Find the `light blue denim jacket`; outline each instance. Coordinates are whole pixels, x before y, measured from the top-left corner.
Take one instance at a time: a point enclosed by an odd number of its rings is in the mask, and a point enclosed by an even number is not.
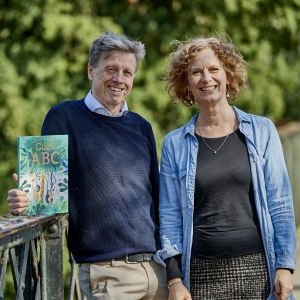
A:
[[[290,184],[279,137],[275,126],[268,118],[252,115],[233,107],[239,122],[239,129],[245,136],[250,162],[255,201],[268,267],[271,286],[272,288],[276,268],[282,268],[295,269],[296,233],[292,195]],[[158,251],[154,257],[155,261],[163,265],[166,258],[182,253],[182,270],[184,277],[184,284],[189,290],[190,272],[190,262],[193,234],[194,187],[197,162],[198,142],[194,134],[195,122],[197,117],[197,113],[187,124],[180,128],[171,132],[165,137],[162,150],[160,178],[160,203],[159,207],[160,217],[160,231],[162,246],[162,250]],[[273,289],[268,299],[275,299]],[[293,294],[288,299],[294,299]]]

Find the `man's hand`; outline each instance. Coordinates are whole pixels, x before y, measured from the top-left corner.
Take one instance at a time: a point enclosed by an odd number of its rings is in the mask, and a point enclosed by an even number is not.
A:
[[[292,291],[293,287],[291,272],[289,270],[285,269],[277,269],[275,274],[274,281],[275,292],[274,292],[276,300],[284,300],[288,299],[289,296]]]
[[[17,189],[13,189],[8,191],[8,197],[7,199],[9,208],[11,213],[16,215],[20,213],[26,209],[29,205],[29,201],[26,192]],[[14,173],[12,176],[13,179],[16,184],[17,184],[18,180],[18,175]]]

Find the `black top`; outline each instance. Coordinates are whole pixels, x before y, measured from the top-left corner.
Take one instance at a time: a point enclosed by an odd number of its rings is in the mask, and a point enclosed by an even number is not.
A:
[[[57,105],[50,110],[45,119],[42,130],[42,135],[69,134],[69,226],[68,245],[77,263],[87,263],[98,262],[120,257],[129,254],[145,252],[155,252],[160,249],[160,243],[158,227],[155,221],[155,211],[158,205],[158,191],[159,181],[158,164],[154,137],[150,123],[137,114],[130,112],[120,117],[108,117],[91,112],[86,106],[83,99],[75,101],[66,101]]]
[[[217,153],[215,154],[207,147],[200,136],[196,135],[199,143],[199,147],[197,159],[197,168],[195,182],[194,207],[192,256],[200,258],[227,258],[256,253],[263,251],[263,247],[254,198],[250,166],[246,144],[245,137],[238,129],[229,135],[227,140]],[[222,143],[226,137],[219,138],[205,138],[205,142],[213,149],[217,149]]]
[[[249,159],[246,144],[245,137],[238,129],[229,135],[225,143],[216,154],[204,144],[201,136],[196,135],[199,144],[197,160],[197,166],[195,182],[194,207],[192,257],[203,258],[226,258],[261,252],[263,251],[263,247],[254,199]],[[183,277],[181,271],[181,254],[166,260],[167,281],[178,277]],[[223,142],[225,137],[219,138],[204,138],[207,144],[214,150],[218,149]]]

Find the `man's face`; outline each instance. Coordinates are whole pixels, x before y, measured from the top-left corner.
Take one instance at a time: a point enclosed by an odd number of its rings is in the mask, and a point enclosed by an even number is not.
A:
[[[114,51],[108,58],[100,60],[97,67],[94,68],[90,65],[88,65],[88,77],[92,82],[92,93],[95,98],[113,115],[120,112],[121,102],[130,94],[137,67],[137,62],[134,54],[120,51]]]

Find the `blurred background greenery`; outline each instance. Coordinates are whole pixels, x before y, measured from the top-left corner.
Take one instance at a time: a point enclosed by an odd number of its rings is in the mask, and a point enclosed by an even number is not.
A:
[[[173,106],[161,82],[170,48],[170,41],[174,39],[182,40],[198,35],[211,35],[216,32],[229,34],[248,62],[249,87],[235,105],[251,113],[264,115],[270,118],[277,124],[300,119],[300,0],[112,0],[0,0],[0,215],[8,212],[6,200],[8,189],[15,187],[10,175],[17,170],[17,135],[39,135],[43,120],[50,107],[66,99],[79,99],[84,97],[91,87],[86,74],[89,47],[94,38],[106,31],[125,34],[144,43],[147,50],[146,59],[141,63],[132,92],[128,99],[129,109],[137,112],[151,122],[155,134],[159,157],[163,138],[166,133],[186,123],[197,110],[195,108],[189,109],[181,105]],[[14,299],[12,278],[9,278],[6,288],[6,299]],[[65,257],[65,271],[68,275],[70,271]]]
[[[235,105],[249,112],[267,116],[277,124],[300,119],[300,31],[300,0],[113,0],[0,0],[0,197],[1,214],[8,212],[6,201],[7,191],[15,186],[10,175],[17,170],[17,135],[39,135],[43,120],[50,107],[66,99],[79,99],[84,97],[91,87],[86,74],[89,47],[94,38],[106,31],[125,34],[145,43],[147,51],[146,59],[142,62],[136,78],[133,90],[128,99],[129,109],[139,113],[152,123],[155,135],[159,157],[163,137],[167,132],[186,123],[195,112],[195,108],[189,109],[181,105],[173,106],[161,82],[170,48],[170,41],[174,39],[182,40],[198,35],[211,35],[216,32],[229,34],[248,62],[249,87]]]

